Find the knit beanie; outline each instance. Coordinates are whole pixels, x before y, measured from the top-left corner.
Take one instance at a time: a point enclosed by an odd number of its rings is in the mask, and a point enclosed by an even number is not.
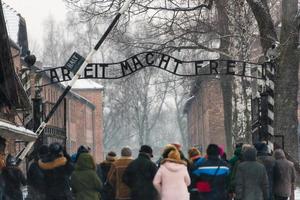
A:
[[[108,154],[106,156],[106,160],[109,161],[115,161],[116,159],[116,153],[112,151],[108,152]]]
[[[128,157],[130,157],[132,154],[132,152],[130,148],[129,147],[126,147],[122,148],[121,152],[121,156]]]
[[[201,152],[195,147],[193,147],[189,149],[188,152],[189,159],[191,159],[195,157],[200,157],[201,156]]]
[[[208,156],[218,156],[220,152],[219,149],[218,145],[214,144],[209,144],[207,148],[206,152]]]
[[[176,150],[179,150],[181,149],[181,145],[177,142],[176,143],[172,143],[170,144],[174,146],[178,149]]]

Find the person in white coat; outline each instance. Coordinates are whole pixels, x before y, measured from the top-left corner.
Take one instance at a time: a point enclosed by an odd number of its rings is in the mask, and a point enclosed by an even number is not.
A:
[[[161,165],[154,178],[153,183],[155,187],[159,193],[162,200],[173,200],[177,199],[184,200],[189,200],[189,196],[188,187],[191,182],[188,172],[187,167],[187,163],[180,158],[180,154],[176,147],[172,145],[168,145],[164,151],[169,151],[168,157],[161,161]]]

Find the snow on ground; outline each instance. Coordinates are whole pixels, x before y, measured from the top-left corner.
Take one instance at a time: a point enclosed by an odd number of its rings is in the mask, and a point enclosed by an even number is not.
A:
[[[297,186],[295,193],[295,200],[300,200],[300,188],[298,187]]]

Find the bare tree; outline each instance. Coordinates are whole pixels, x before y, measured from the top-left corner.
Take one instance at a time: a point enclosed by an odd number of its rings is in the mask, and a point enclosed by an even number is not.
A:
[[[224,1],[219,0],[187,1],[179,0],[158,2],[150,0],[140,0],[134,2],[131,6],[126,19],[120,22],[119,29],[116,33],[114,39],[123,42],[128,47],[169,51],[179,50],[182,52],[188,52],[185,50],[203,50],[207,52],[216,52],[218,55],[211,54],[210,57],[231,58],[237,58],[244,59],[250,56],[251,51],[247,50],[252,48],[255,43],[255,37],[259,36],[262,51],[255,50],[256,55],[264,55],[267,51],[278,38],[275,28],[278,24],[282,23],[280,36],[280,55],[277,59],[277,67],[275,104],[275,134],[279,135],[284,133],[286,144],[290,141],[298,141],[297,130],[297,101],[298,79],[298,67],[299,61],[297,48],[299,31],[298,27],[297,4],[297,0],[286,1],[282,1],[282,18],[273,15],[275,22],[274,24],[271,13],[277,12],[272,8],[277,6],[278,1],[256,0],[241,0],[237,1],[229,0]],[[65,0],[74,8],[81,11],[83,19],[88,20],[92,18],[104,17],[105,18],[114,14],[122,6],[122,1],[118,0],[105,0],[101,1],[81,0]],[[233,94],[232,77],[221,77],[221,83],[223,92],[224,108],[227,117],[225,119],[225,127],[227,138],[227,146],[232,145],[232,98]],[[242,92],[244,104],[246,104],[245,114],[246,124],[249,124],[248,94],[247,91],[249,84],[246,82],[242,82]],[[136,34],[134,38],[127,36],[134,33],[130,29],[147,32],[147,37],[142,34]],[[299,157],[295,146],[289,145],[289,151],[293,153],[295,157]],[[146,21],[148,25],[135,26],[142,21]],[[254,19],[249,11],[250,6]],[[233,19],[237,15],[238,21]],[[258,35],[256,32],[258,26]]]
[[[264,54],[266,54],[268,50],[276,41],[280,41],[279,54],[276,60],[275,59],[276,65],[275,102],[274,111],[275,111],[274,128],[275,135],[284,135],[285,148],[293,157],[299,160],[298,141],[298,134],[297,130],[298,126],[298,119],[297,114],[298,104],[297,99],[298,89],[299,57],[298,47],[299,31],[299,17],[297,13],[298,11],[298,0],[282,1],[281,3],[282,7],[281,12],[281,26],[280,35],[278,36],[276,32],[274,23],[271,16],[268,1],[264,0],[257,1],[251,0],[247,0],[255,16],[259,29],[260,37],[260,41]]]

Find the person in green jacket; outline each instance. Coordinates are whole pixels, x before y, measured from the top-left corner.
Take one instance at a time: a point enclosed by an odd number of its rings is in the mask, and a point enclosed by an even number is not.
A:
[[[93,157],[88,153],[81,153],[79,157],[75,166],[75,169],[71,177],[71,184],[72,192],[74,193],[75,197],[76,200],[97,200],[101,199],[100,192],[102,188],[102,184],[99,178],[96,173],[96,166]]]

